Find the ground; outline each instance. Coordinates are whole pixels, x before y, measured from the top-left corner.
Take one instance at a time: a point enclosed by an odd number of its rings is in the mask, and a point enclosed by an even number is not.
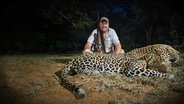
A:
[[[58,71],[63,69],[64,65],[71,59],[79,55],[63,55],[59,54],[55,55],[38,55],[1,55],[0,58],[0,104],[75,104],[136,104],[184,104],[184,66],[183,55],[179,62],[173,65],[174,67],[172,72],[176,77],[173,79],[162,79],[138,78],[129,78],[123,75],[115,74],[97,74],[85,75],[83,74],[75,76],[69,76],[70,80],[83,88],[86,93],[86,97],[83,99],[76,99],[72,93],[59,84],[58,80],[55,77],[54,73]]]

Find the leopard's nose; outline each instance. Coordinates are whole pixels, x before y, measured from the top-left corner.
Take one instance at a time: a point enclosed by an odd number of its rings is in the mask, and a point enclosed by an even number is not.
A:
[[[176,62],[177,60],[177,58],[175,57],[172,58],[168,61],[172,62]]]

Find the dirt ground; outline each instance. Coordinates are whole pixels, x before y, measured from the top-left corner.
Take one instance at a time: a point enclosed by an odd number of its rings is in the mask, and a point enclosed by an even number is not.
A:
[[[59,84],[59,81],[55,77],[54,73],[62,69],[67,62],[71,59],[77,56],[59,55],[4,55],[0,57],[0,104],[184,104],[184,67],[182,66],[184,62],[182,61],[174,66],[174,73],[177,77],[171,80],[167,79],[159,79],[137,78],[128,78],[122,75],[116,75],[118,74],[111,75],[107,74],[91,75],[84,75],[70,76],[69,79],[79,85],[82,83],[81,89],[82,87],[85,91],[87,96],[83,99],[76,99],[74,95],[69,91]]]

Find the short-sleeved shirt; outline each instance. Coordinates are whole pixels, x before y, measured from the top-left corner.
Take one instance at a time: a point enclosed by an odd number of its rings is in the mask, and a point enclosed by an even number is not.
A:
[[[106,53],[108,53],[112,51],[112,49],[113,45],[120,42],[118,37],[114,29],[110,28],[109,29],[109,30],[107,34],[105,36],[103,40],[104,40],[105,48]],[[95,39],[94,35],[97,34],[97,29],[93,30],[87,41],[87,42],[94,43],[94,39]]]

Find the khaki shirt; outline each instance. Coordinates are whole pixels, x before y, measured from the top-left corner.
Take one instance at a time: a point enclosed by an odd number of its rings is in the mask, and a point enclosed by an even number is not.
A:
[[[120,42],[118,37],[114,29],[110,28],[109,29],[109,30],[107,34],[106,33],[105,38],[103,34],[103,36],[104,40],[103,38],[104,42],[106,53],[108,53],[114,50],[112,50],[114,44]],[[94,34],[97,34],[97,29],[93,30],[91,34],[88,38],[87,42],[89,42],[94,43],[94,38],[95,40]]]

